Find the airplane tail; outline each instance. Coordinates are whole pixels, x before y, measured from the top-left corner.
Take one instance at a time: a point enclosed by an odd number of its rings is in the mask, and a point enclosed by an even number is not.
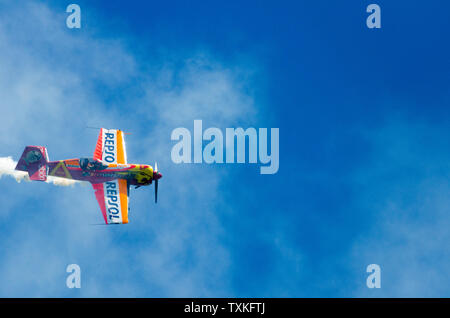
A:
[[[47,181],[48,168],[47,164],[49,161],[47,151],[45,147],[39,146],[27,146],[24,151],[15,169],[16,170],[24,171],[28,172],[29,176],[31,180],[40,181]]]

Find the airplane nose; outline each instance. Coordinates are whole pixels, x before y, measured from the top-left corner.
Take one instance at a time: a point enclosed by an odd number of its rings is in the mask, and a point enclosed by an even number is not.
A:
[[[158,180],[158,179],[162,178],[162,174],[159,172],[154,172],[153,177],[154,180]]]

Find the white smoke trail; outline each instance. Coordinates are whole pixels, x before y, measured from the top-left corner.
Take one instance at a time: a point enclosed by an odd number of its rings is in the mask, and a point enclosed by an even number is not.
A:
[[[29,177],[27,172],[15,170],[17,162],[10,157],[0,157],[0,179],[5,175],[13,177],[17,182],[26,181],[31,181]],[[57,186],[72,186],[76,184],[81,184],[82,182],[76,180],[72,180],[61,178],[50,176],[49,175],[46,182],[53,184]]]
[[[11,176],[16,179],[16,181],[20,183],[22,180],[29,181],[30,181],[29,177],[27,172],[14,170],[17,164],[12,158],[13,157],[0,157],[0,178],[4,176],[2,175],[7,175]]]
[[[84,185],[87,183],[80,181],[74,180],[56,177],[50,176],[48,176],[46,181],[47,183],[51,183],[57,186],[74,186],[75,184],[79,184]]]

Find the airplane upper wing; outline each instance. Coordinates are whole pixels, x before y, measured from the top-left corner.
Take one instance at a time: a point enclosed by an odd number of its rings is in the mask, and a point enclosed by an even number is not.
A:
[[[115,180],[102,183],[92,184],[95,191],[96,198],[99,204],[106,224],[124,224],[128,223],[128,194],[129,188],[126,180],[120,179]]]
[[[108,164],[127,164],[127,160],[126,149],[124,138],[124,134],[122,131],[114,129],[109,129],[101,128],[99,136],[97,142],[96,148],[94,152],[94,159],[99,160]]]

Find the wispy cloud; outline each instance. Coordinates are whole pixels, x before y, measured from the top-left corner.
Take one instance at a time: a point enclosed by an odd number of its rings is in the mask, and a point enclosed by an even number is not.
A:
[[[372,156],[365,166],[360,167],[353,180],[358,189],[357,206],[361,213],[365,213],[371,224],[370,228],[357,238],[349,256],[355,273],[361,272],[361,284],[351,295],[370,297],[449,297],[449,277],[446,273],[450,262],[450,249],[448,248],[450,220],[449,208],[450,204],[449,196],[450,192],[449,173],[450,152],[448,150],[449,136],[447,127],[430,123],[423,119],[416,119],[408,121],[397,117],[390,120],[379,129],[368,132],[366,136],[372,147]],[[363,279],[366,275],[363,270],[371,263],[379,264],[382,271],[382,288],[371,290],[366,287]]]

